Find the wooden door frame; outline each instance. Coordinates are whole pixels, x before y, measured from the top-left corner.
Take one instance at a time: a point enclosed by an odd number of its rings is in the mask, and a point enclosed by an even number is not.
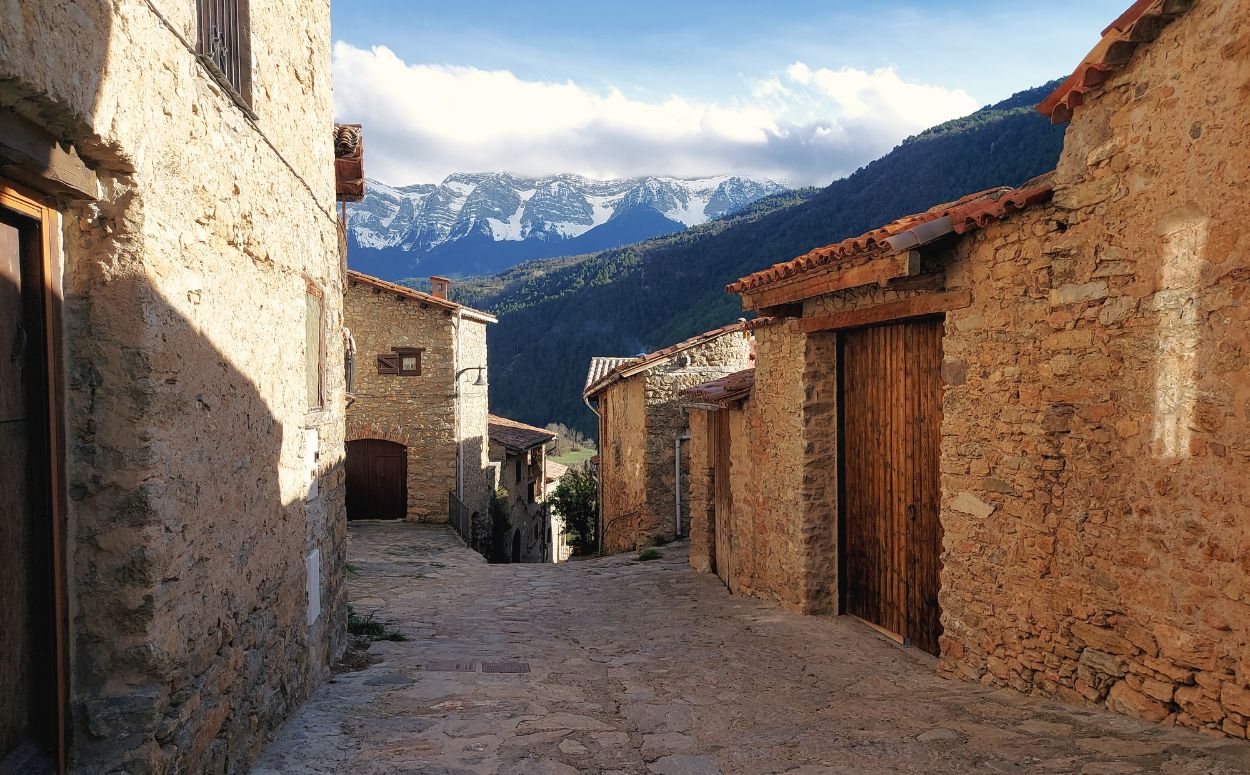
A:
[[[837,614],[852,617],[907,648],[911,648],[913,643],[909,633],[895,633],[882,626],[848,612],[847,555],[847,509],[845,465],[847,459],[846,450],[845,414],[846,410],[844,346],[846,334],[883,326],[923,322],[927,320],[944,322],[947,309],[968,305],[961,293],[956,306],[952,308],[947,298],[939,298],[934,303],[914,304],[898,308],[908,310],[904,315],[896,316],[859,315],[855,310],[840,314],[856,325],[830,325],[825,319],[815,320],[804,328],[812,334],[821,333],[837,337],[835,345],[837,356],[835,373],[837,438],[836,443],[837,509]],[[911,551],[910,546],[907,553],[908,573],[910,569]],[[907,615],[904,622],[910,629],[911,617]],[[936,519],[941,522],[940,509]],[[879,309],[869,307],[868,312]],[[940,465],[940,442],[939,438],[939,461]]]
[[[63,393],[61,310],[62,293],[59,279],[64,265],[53,236],[58,232],[59,213],[45,203],[39,195],[0,177],[0,207],[32,220],[39,232],[41,309],[43,318],[42,346],[45,369],[43,376],[45,391],[44,435],[47,471],[48,499],[51,533],[53,586],[52,595],[53,614],[55,717],[55,757],[58,771],[64,773],[67,766],[68,731],[67,727],[68,683],[65,555],[66,521],[64,434],[65,425]]]

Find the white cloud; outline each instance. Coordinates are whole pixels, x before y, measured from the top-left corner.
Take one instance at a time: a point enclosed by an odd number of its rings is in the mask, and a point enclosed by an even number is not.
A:
[[[365,123],[368,174],[391,183],[431,182],[458,171],[507,171],[526,176],[568,172],[599,178],[659,174],[686,176],[735,173],[786,180],[794,184],[825,184],[887,151],[906,135],[975,110],[977,103],[966,92],[906,81],[895,70],[815,69],[802,62],[749,84],[743,96],[726,104],[715,104],[673,95],[657,102],[634,99],[614,89],[599,93],[570,81],[559,83],[524,81],[509,72],[441,65],[407,64],[384,46],[366,50],[339,41],[334,48],[335,101],[338,119]]]

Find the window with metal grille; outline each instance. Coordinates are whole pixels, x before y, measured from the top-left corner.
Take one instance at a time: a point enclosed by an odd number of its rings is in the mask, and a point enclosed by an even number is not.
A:
[[[233,98],[250,108],[251,98],[250,57],[250,39],[248,17],[248,0],[197,0],[198,29],[197,48],[203,63],[222,85],[229,89]]]

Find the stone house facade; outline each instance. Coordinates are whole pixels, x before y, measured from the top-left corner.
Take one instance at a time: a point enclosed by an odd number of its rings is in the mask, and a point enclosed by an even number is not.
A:
[[[269,733],[325,678],[345,639],[343,448],[342,252],[336,218],[329,15],[325,2],[277,0],[251,18],[236,14],[237,46],[204,48],[215,20],[197,17],[196,3],[170,2],[75,3],[17,0],[0,17],[0,329],[6,363],[0,371],[0,458],[6,460],[0,520],[0,770],[141,773],[241,771],[256,756]]]
[[[347,509],[349,518],[398,518],[427,522],[447,522],[451,495],[470,514],[487,515],[492,485],[487,437],[487,327],[495,317],[447,300],[448,281],[436,277],[431,295],[350,270],[347,282],[345,320],[356,350],[354,376],[347,412]]]
[[[563,521],[560,515],[553,507],[548,507],[549,527],[552,538],[552,549],[550,555],[550,562],[559,563],[567,560],[573,555],[573,547],[570,542],[571,536],[565,529]],[[550,504],[550,498],[556,490],[564,476],[569,473],[570,467],[547,458],[544,469],[544,499]]]
[[[679,390],[747,368],[751,359],[751,338],[745,321],[719,328],[635,359],[593,359],[583,396],[588,405],[596,401],[599,418],[599,549],[605,553],[619,553],[652,544],[658,538],[672,540],[687,531],[678,510],[686,492],[689,457],[686,447],[687,415],[678,396]]]
[[[1250,489],[1250,382],[1250,307],[1242,302],[1250,269],[1250,206],[1239,180],[1250,164],[1244,129],[1250,122],[1250,8],[1243,3],[1140,1],[1105,32],[1103,42],[1041,109],[1056,120],[1071,120],[1058,169],[1021,189],[983,192],[758,273],[729,286],[749,307],[773,318],[758,323],[755,380],[744,397],[707,385],[686,395],[705,415],[692,421],[691,455],[703,461],[695,466],[692,563],[711,570],[727,564],[736,591],[774,599],[805,613],[857,613],[913,643],[932,643],[944,674],[1243,738],[1250,715]],[[907,584],[901,598],[889,582],[865,586],[864,547]],[[865,502],[879,504],[885,525],[857,524]],[[911,605],[933,608],[939,619],[911,616]],[[852,485],[879,482],[884,501]],[[906,539],[885,529],[900,511]],[[892,401],[874,400],[872,387],[885,384]]]
[[[546,505],[546,445],[556,438],[555,433],[493,414],[489,418],[489,455],[496,468],[497,486],[502,500],[502,519],[493,525],[493,551],[487,556],[497,561],[512,562],[551,562],[553,554],[553,537],[550,511]]]

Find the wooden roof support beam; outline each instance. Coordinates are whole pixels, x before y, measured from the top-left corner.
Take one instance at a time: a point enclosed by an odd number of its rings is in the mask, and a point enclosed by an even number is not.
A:
[[[871,260],[866,263],[844,270],[826,273],[777,286],[767,287],[757,292],[743,293],[743,308],[749,310],[771,308],[829,293],[876,283],[884,287],[892,279],[917,275],[920,271],[920,252],[913,250]]]
[[[800,328],[805,333],[834,331],[888,322],[901,319],[942,313],[971,306],[971,290],[958,290],[939,293],[919,295],[867,307],[846,310],[800,320]]]

